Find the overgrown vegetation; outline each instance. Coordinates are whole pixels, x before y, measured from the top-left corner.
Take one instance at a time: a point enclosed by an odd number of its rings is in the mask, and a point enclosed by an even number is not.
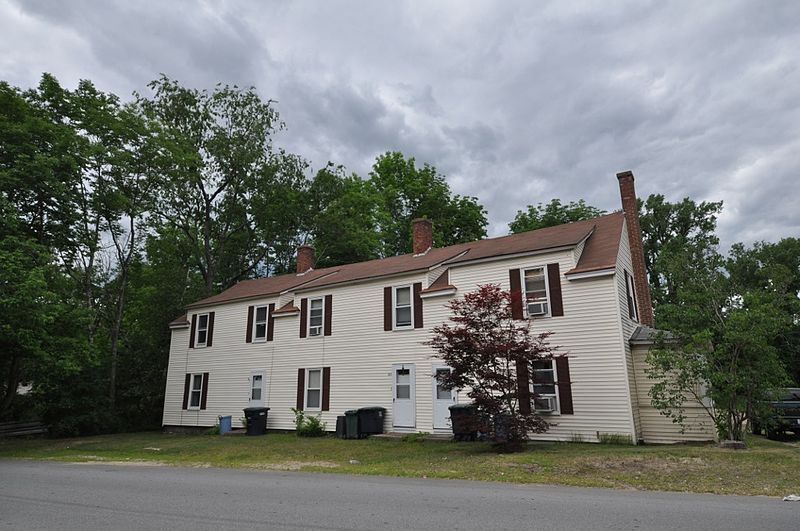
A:
[[[498,481],[503,482],[571,485],[628,489],[663,490],[728,494],[781,496],[795,491],[800,473],[800,455],[797,445],[750,437],[748,449],[732,452],[709,445],[640,446],[582,443],[534,443],[523,452],[497,454],[490,443],[417,442],[410,444],[401,440],[313,438],[299,438],[292,434],[271,433],[264,437],[187,435],[150,433],[94,436],[89,438],[54,440],[0,440],[0,458],[27,458],[116,463],[159,462],[166,465],[235,467],[257,470],[299,470],[316,472]]]

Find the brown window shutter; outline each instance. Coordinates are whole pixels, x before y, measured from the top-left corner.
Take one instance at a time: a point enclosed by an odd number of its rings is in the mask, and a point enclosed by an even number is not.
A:
[[[208,387],[209,373],[208,372],[204,373],[203,372],[202,393],[200,407],[201,411],[206,409],[207,401]]]
[[[246,329],[246,343],[252,343],[252,334],[254,314],[254,306],[250,305],[248,308],[247,322]]]
[[[304,404],[304,399],[305,369],[300,368],[302,369],[298,369],[297,389],[296,404],[296,409],[303,410]]]
[[[632,310],[631,306],[632,302],[629,294],[630,292],[630,283],[629,276],[627,270],[624,270],[625,288],[625,298],[627,303],[628,309],[629,318],[633,318]]]
[[[557,376],[558,382],[557,382],[561,414],[573,414],[573,402],[572,397],[568,358],[564,356],[555,357]]]
[[[324,336],[330,336],[332,332],[332,295],[326,295],[324,298]]]
[[[273,341],[274,325],[274,320],[273,313],[275,309],[275,303],[270,303],[268,307],[267,335],[266,340],[269,341]]]
[[[531,413],[531,400],[529,376],[529,369],[527,363],[518,360],[516,368],[517,375],[519,410],[521,414],[526,415]]]
[[[422,288],[422,283],[413,283],[413,296],[414,318],[414,328],[423,328],[423,308],[422,299],[420,295]]]
[[[192,317],[190,331],[190,335],[189,348],[194,348],[195,344],[196,326],[197,319],[197,315],[195,313]]]
[[[564,316],[559,265],[558,263],[547,264],[547,270],[549,293],[551,317]]]
[[[185,377],[185,382],[183,398],[183,402],[182,409],[188,409],[189,393],[190,389],[191,375],[187,373]]]
[[[522,296],[520,274],[520,269],[511,269],[509,272],[510,287],[511,295],[512,319],[524,319],[523,311]]]
[[[308,305],[307,298],[301,298],[300,319],[300,324],[299,337],[304,339],[307,335],[307,317]]]
[[[213,341],[214,324],[215,316],[215,312],[209,312],[208,323],[207,337],[206,346],[211,348]]]
[[[322,400],[321,407],[322,411],[329,411],[330,407],[330,367],[323,367],[323,380],[322,384],[323,388]]]
[[[384,288],[384,331],[391,331],[393,327],[392,310],[392,287],[388,286]]]

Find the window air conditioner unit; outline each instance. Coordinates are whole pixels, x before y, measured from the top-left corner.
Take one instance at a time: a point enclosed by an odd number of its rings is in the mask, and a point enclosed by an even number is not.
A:
[[[321,326],[317,326],[313,327],[309,327],[309,335],[312,336],[319,336],[321,332]]]
[[[534,399],[534,407],[535,411],[547,413],[548,412],[553,412],[557,410],[556,397],[538,397]]]
[[[547,302],[541,302],[539,303],[528,303],[527,307],[528,309],[528,315],[543,315],[547,314]]]

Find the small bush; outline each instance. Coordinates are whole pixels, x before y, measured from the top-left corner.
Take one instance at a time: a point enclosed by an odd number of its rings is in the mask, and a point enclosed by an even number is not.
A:
[[[581,443],[585,442],[585,440],[582,434],[573,432],[571,435],[570,440],[573,443]]]
[[[314,416],[307,416],[304,411],[293,408],[291,409],[295,416],[296,435],[302,437],[320,437],[326,435],[326,423],[322,422],[320,415]]]
[[[220,427],[219,423],[216,423],[213,427],[209,428],[206,433],[209,435],[219,435],[220,433]]]
[[[611,433],[602,433],[598,432],[597,436],[600,444],[617,445],[631,445],[632,441],[630,435],[625,434]]]

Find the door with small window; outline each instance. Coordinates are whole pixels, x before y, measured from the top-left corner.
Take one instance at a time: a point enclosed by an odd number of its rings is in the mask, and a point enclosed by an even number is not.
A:
[[[393,380],[393,426],[403,428],[415,428],[415,372],[413,364],[399,364],[393,366],[392,376]]]
[[[266,391],[265,371],[253,371],[250,378],[249,401],[249,407],[262,407],[265,405]]]
[[[451,429],[450,412],[449,407],[456,403],[456,398],[457,394],[455,390],[446,389],[441,382],[441,377],[449,375],[452,369],[446,365],[433,366],[434,371],[433,394],[433,425],[434,429]]]

